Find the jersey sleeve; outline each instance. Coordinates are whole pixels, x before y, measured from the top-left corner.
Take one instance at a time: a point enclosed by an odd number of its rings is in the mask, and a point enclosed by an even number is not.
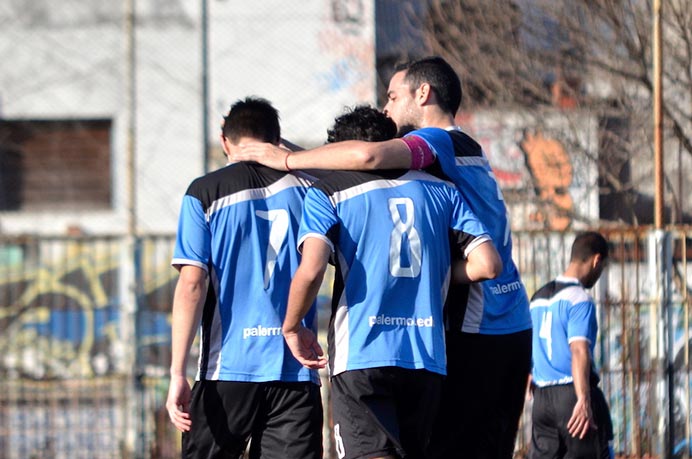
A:
[[[330,232],[331,228],[337,225],[337,217],[335,208],[325,193],[315,188],[310,188],[307,193],[304,202],[297,244],[300,252],[304,240],[311,237],[315,237],[321,239],[330,246],[332,253],[335,248],[335,241],[331,241]]]
[[[570,306],[568,311],[567,332],[568,343],[576,340],[585,339],[590,343],[594,343],[596,332],[596,309],[594,303],[590,301],[583,301]]]
[[[175,247],[173,257],[171,264],[178,269],[184,265],[193,265],[208,271],[208,264],[211,258],[211,235],[202,204],[198,199],[190,195],[185,195],[183,199],[179,220]]]
[[[453,206],[452,207],[453,211],[451,215],[450,229],[452,230],[452,242],[465,257],[475,248],[480,244],[491,239],[489,234],[486,228],[483,224],[463,201],[459,192],[455,189],[450,189],[450,194]]]

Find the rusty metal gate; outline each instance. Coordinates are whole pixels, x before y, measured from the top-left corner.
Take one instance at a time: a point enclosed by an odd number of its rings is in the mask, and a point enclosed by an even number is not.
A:
[[[0,374],[3,380],[0,395],[0,458],[173,458],[179,455],[179,436],[170,425],[164,406],[168,382],[170,330],[170,309],[177,273],[169,266],[174,236],[145,236],[131,242],[119,237],[0,238]],[[623,457],[690,457],[690,309],[692,228],[677,227],[661,232],[644,229],[603,230],[611,244],[610,266],[592,292],[599,306],[600,331],[596,359],[615,426],[615,451]],[[544,283],[564,271],[574,233],[518,232],[514,234],[515,258],[530,295]],[[526,406],[517,443],[517,458],[527,451],[530,420],[530,401]],[[323,319],[328,313],[328,287],[320,295]],[[330,456],[329,439],[325,440],[326,457]]]

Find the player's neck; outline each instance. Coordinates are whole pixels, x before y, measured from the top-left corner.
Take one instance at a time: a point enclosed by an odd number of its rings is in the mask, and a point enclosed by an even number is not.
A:
[[[424,127],[435,127],[445,129],[455,124],[454,117],[448,113],[442,111],[438,109],[430,107],[430,109],[425,111],[424,113],[422,125]]]

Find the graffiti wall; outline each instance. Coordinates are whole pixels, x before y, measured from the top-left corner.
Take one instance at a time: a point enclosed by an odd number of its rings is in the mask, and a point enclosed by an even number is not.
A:
[[[562,113],[546,112],[539,116],[523,113],[480,111],[472,114],[460,114],[457,122],[482,144],[505,195],[514,228],[560,230],[582,227],[598,220],[597,130],[593,119],[582,115],[566,115]]]
[[[124,243],[120,238],[77,239],[55,238],[7,240],[0,243],[0,374],[4,382],[0,398],[0,456],[7,459],[34,457],[70,458],[122,458],[128,426],[138,419],[151,426],[139,434],[141,451],[148,450],[146,438],[153,437],[153,423],[147,422],[162,400],[163,388],[158,388],[139,404],[142,413],[129,415],[128,408],[133,393],[144,394],[132,388],[132,371],[138,379],[152,374],[167,375],[170,335],[169,311],[176,274],[170,266],[171,238],[150,238],[140,241],[136,248],[137,276],[137,313],[132,317],[124,312],[125,288],[123,283]],[[130,320],[136,338],[130,338]]]
[[[120,269],[122,261],[122,243],[118,240],[86,240],[44,239],[5,245],[3,251],[13,254],[0,268],[0,353],[3,357],[0,366],[0,374],[6,377],[25,377],[37,379],[86,378],[112,375],[126,366],[123,361],[122,296]],[[144,348],[154,345],[167,346],[169,339],[168,313],[171,301],[160,301],[163,290],[169,299],[175,272],[162,261],[162,265],[157,267],[146,265],[153,270],[142,272],[137,336]],[[142,259],[155,257],[156,247],[152,240],[141,247]],[[145,365],[156,364],[167,365],[165,359],[156,362],[144,360]],[[161,351],[151,355],[162,356]]]

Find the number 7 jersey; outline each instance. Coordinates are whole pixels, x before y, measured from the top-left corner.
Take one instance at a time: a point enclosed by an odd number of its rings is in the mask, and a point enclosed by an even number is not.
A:
[[[389,366],[426,370],[446,374],[446,365],[442,309],[450,277],[450,238],[459,250],[467,254],[478,245],[490,239],[484,227],[464,204],[453,184],[419,171],[380,171],[376,172],[335,172],[315,184],[306,196],[298,243],[308,238],[320,238],[332,248],[336,270],[330,326],[328,335],[330,369],[332,376],[344,371]]]
[[[291,279],[300,261],[296,249],[297,233],[301,215],[303,199],[312,181],[308,176],[290,174],[249,163],[235,163],[201,177],[192,182],[183,200],[173,261],[173,266],[192,265],[206,270],[210,280],[202,317],[198,379],[253,382],[278,381],[319,381],[318,375],[305,368],[295,360],[286,345],[281,332]],[[314,330],[316,326],[315,305],[305,319],[305,325]]]

